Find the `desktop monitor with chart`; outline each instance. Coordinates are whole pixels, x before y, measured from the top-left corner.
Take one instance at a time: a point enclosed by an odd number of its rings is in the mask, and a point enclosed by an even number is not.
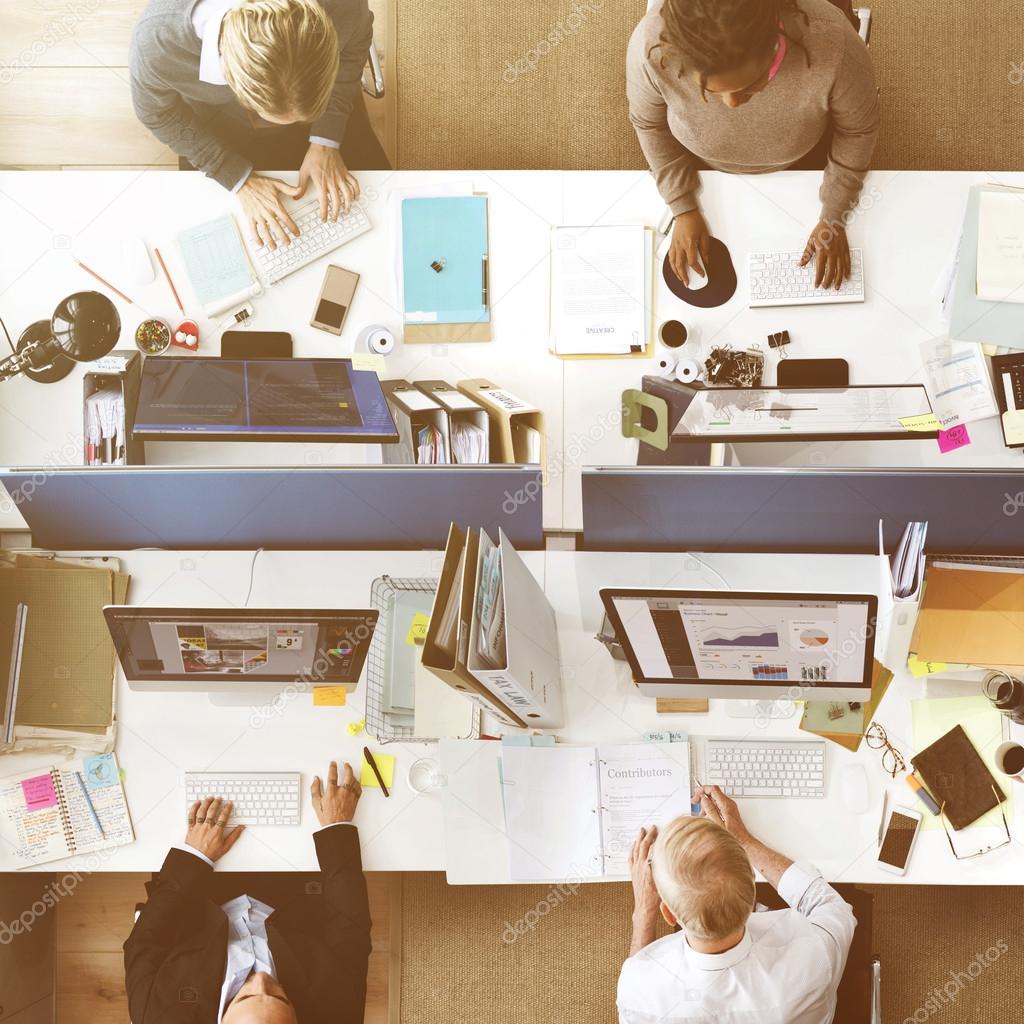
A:
[[[606,611],[627,656],[640,692],[648,696],[762,699],[868,700],[871,689],[877,604],[875,595],[846,595],[638,589],[601,589]]]
[[[103,611],[125,676],[131,689],[172,693],[198,690],[238,695],[243,700],[251,699],[255,690],[261,697],[267,688],[281,690],[281,684],[340,685],[354,689],[367,655],[379,613],[374,610],[227,609],[157,608],[138,606],[106,606]]]

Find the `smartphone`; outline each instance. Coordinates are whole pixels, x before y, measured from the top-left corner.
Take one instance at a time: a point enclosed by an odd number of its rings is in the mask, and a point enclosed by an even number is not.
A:
[[[336,335],[341,334],[359,279],[358,273],[330,264],[326,271],[324,280],[310,324],[314,327]]]
[[[878,857],[879,866],[888,871],[901,875],[905,874],[914,842],[916,838],[922,818],[922,813],[913,809],[901,806],[897,806],[892,809]]]

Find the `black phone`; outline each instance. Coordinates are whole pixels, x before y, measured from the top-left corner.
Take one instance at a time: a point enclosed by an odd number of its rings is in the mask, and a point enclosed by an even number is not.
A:
[[[293,353],[292,338],[289,332],[260,332],[248,330],[225,331],[221,339],[221,357],[238,359],[251,358],[291,358]]]
[[[841,358],[807,359],[785,358],[777,364],[777,387],[807,387],[814,388],[845,387],[849,385],[849,366],[846,360]]]

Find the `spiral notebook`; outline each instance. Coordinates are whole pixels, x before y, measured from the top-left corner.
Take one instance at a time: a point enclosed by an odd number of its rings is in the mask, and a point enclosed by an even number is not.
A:
[[[134,841],[134,832],[115,754],[108,753],[0,779],[0,839],[18,867],[49,862],[126,845]]]
[[[502,790],[512,878],[518,881],[548,881],[627,877],[629,851],[641,827],[662,825],[690,811],[690,751],[689,742],[614,744],[590,747],[561,745],[545,747],[503,746],[501,753]]]

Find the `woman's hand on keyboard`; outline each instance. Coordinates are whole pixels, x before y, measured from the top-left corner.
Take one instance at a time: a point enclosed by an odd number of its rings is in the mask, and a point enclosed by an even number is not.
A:
[[[302,189],[274,178],[252,173],[238,192],[244,215],[254,241],[260,246],[266,245],[271,249],[276,249],[278,244],[289,244],[291,240],[288,231],[295,238],[299,233],[298,227],[283,207],[282,196],[297,198],[302,195]]]
[[[304,194],[311,181],[315,187],[319,196],[321,221],[337,221],[342,213],[348,214],[352,204],[360,195],[360,185],[347,169],[338,149],[314,143],[310,145],[299,172],[300,194]]]
[[[838,290],[851,273],[851,257],[847,236],[844,226],[837,222],[820,221],[815,227],[809,237],[800,265],[805,266],[811,258],[815,258],[815,287],[833,287]]]

